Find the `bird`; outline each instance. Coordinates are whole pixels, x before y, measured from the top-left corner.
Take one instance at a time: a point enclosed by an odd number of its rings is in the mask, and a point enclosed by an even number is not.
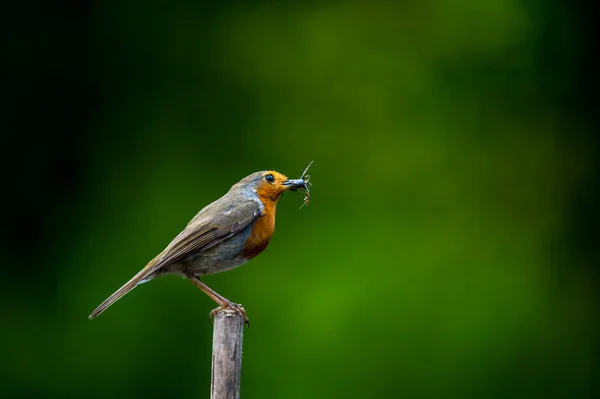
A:
[[[171,241],[169,245],[126,283],[106,299],[89,315],[89,319],[95,318],[118,300],[139,285],[163,275],[179,275],[188,279],[216,302],[219,306],[210,312],[210,321],[219,310],[228,308],[242,314],[245,324],[250,325],[245,309],[239,304],[233,303],[213,290],[199,279],[203,276],[230,270],[242,265],[258,255],[266,249],[274,232],[276,207],[284,192],[302,190],[308,194],[310,184],[306,173],[312,161],[299,179],[288,179],[285,175],[273,170],[260,171],[251,174],[232,186],[225,195],[200,210],[180,233]]]

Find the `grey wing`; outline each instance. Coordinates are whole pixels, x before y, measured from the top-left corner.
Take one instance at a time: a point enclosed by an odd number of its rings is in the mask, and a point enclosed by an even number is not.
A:
[[[249,225],[260,215],[260,210],[258,204],[254,201],[249,199],[240,204],[238,202],[233,209],[227,206],[227,201],[224,201],[223,206],[219,206],[223,211],[209,218],[204,211],[206,208],[199,212],[186,227],[167,247],[159,256],[159,260],[152,269],[150,273],[165,265],[173,263],[190,255],[203,251],[216,245],[229,238]]]

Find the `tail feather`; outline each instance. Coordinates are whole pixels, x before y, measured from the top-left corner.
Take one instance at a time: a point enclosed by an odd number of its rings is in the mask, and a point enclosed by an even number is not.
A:
[[[150,277],[152,270],[157,262],[161,254],[154,259],[145,267],[120,288],[105,300],[89,315],[89,319],[92,319],[96,317],[121,298],[132,290],[139,284],[143,282]]]

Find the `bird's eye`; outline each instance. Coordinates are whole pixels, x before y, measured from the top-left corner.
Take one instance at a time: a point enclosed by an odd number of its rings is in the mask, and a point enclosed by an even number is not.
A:
[[[273,183],[275,180],[274,176],[272,174],[268,174],[263,178],[266,178],[264,179],[270,183]]]

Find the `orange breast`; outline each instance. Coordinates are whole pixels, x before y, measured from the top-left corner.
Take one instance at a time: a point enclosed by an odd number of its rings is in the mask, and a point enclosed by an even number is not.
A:
[[[264,211],[263,215],[258,217],[254,223],[249,236],[245,244],[243,251],[243,255],[245,258],[250,259],[256,256],[266,249],[274,232],[275,224],[275,214],[277,201],[263,201],[264,207]]]

